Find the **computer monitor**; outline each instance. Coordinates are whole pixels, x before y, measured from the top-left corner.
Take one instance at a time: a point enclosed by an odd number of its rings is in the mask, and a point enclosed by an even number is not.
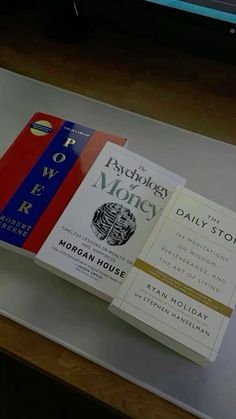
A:
[[[155,26],[158,37],[158,42],[165,42],[176,48],[202,56],[212,58],[229,63],[236,64],[235,44],[236,40],[236,0],[140,0],[139,4],[141,4],[151,12],[153,26]]]
[[[188,12],[223,21],[233,24],[236,24],[236,0],[145,0],[152,3],[177,9],[183,11]]]
[[[236,0],[98,0],[76,0],[86,12],[92,16],[92,21],[102,25],[107,25],[113,30],[117,29],[138,35],[146,36],[155,41],[153,45],[162,46],[169,46],[174,49],[178,49],[198,55],[236,64],[235,44],[236,42]]]

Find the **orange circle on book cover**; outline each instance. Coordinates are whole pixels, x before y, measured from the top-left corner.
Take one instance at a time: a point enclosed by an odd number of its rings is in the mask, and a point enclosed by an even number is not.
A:
[[[52,132],[52,125],[49,121],[45,120],[39,120],[34,122],[33,122],[30,127],[30,129],[31,133],[37,136],[42,136],[46,135],[51,132]]]

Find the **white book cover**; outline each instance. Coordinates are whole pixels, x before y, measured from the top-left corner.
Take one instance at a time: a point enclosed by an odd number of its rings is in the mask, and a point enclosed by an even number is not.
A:
[[[126,280],[119,290],[111,305],[110,310],[152,337],[196,362],[202,364],[215,360],[227,326],[232,313],[235,301],[236,277],[236,214],[229,210],[197,194],[184,188],[174,193],[136,260]]]
[[[126,149],[108,142],[103,149],[51,232],[35,258],[35,262],[54,272],[73,283],[102,298],[111,301],[130,269],[171,195],[178,185],[184,186],[186,180],[173,173]]]

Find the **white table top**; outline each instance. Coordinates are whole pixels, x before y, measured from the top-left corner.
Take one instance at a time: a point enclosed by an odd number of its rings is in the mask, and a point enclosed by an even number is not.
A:
[[[232,318],[215,364],[208,367],[200,367],[181,357],[123,322],[107,311],[107,304],[98,299],[34,265],[32,261],[7,251],[0,249],[0,313],[97,363],[143,387],[202,417],[235,419],[236,369],[235,355],[236,351],[236,312]],[[95,128],[129,137],[128,148],[187,178],[187,187],[210,198],[236,211],[235,177],[236,173],[236,147],[214,140],[135,114],[26,78],[4,70],[0,70],[0,128],[1,132],[0,155],[4,152],[34,112],[39,111],[45,112]]]

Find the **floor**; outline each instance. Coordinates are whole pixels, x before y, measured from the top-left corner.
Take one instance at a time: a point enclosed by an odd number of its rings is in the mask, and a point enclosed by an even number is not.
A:
[[[0,419],[72,419],[76,418],[81,419],[92,416],[96,418],[109,419],[117,419],[122,417],[116,413],[111,411],[106,408],[66,387],[50,378],[49,378],[11,358],[5,355],[0,355]]]

